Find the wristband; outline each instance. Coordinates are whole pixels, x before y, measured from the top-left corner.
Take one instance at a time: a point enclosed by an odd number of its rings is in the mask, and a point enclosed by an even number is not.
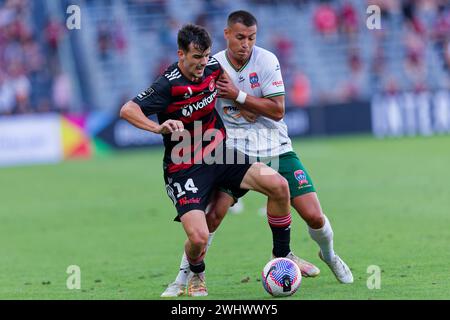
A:
[[[234,100],[240,104],[244,104],[247,97],[247,93],[244,92],[240,90],[238,96],[238,97]]]

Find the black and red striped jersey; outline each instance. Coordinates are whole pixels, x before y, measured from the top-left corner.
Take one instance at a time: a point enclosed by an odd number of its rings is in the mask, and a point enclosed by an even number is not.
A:
[[[211,57],[208,62],[202,79],[198,82],[192,82],[184,76],[176,63],[172,64],[148,89],[133,99],[140,107],[146,117],[156,113],[160,124],[170,119],[182,121],[186,132],[190,134],[190,147],[181,149],[181,141],[185,147],[187,141],[180,137],[173,134],[162,135],[165,147],[164,168],[170,173],[191,167],[195,163],[202,163],[204,155],[212,153],[218,145],[224,144],[226,136],[225,127],[215,108],[217,92],[215,83],[223,71],[217,60]],[[217,133],[208,139],[202,139],[208,130]],[[189,148],[189,157],[184,157],[181,164],[178,158],[185,155]],[[173,154],[178,155],[177,161],[173,161]]]

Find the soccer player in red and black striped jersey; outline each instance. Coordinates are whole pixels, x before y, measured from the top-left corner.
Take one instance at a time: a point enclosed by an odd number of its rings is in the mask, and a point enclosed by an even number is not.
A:
[[[186,25],[178,32],[178,62],[170,66],[149,88],[127,103],[121,108],[120,115],[136,127],[158,134],[162,134],[165,146],[164,165],[164,176],[167,193],[174,203],[178,216],[188,237],[185,244],[185,251],[193,275],[188,281],[188,294],[192,296],[206,296],[207,292],[204,276],[205,265],[204,260],[209,234],[205,216],[205,211],[213,193],[219,186],[234,190],[255,190],[268,196],[267,210],[273,237],[273,253],[275,257],[286,257],[290,252],[290,195],[287,181],[275,171],[262,163],[250,163],[249,159],[235,150],[230,151],[225,148],[226,131],[221,119],[215,109],[217,89],[215,84],[223,71],[215,58],[210,58],[211,46],[210,36],[204,28],[194,25]],[[159,124],[147,118],[152,114],[157,114]],[[236,163],[236,159],[245,160]]]

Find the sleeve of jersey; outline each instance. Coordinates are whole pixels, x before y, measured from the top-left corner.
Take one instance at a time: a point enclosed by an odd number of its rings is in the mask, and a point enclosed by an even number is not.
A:
[[[134,98],[132,101],[139,105],[142,111],[147,117],[153,114],[165,111],[171,102],[170,85],[165,77],[161,76],[146,90],[141,93]]]
[[[212,72],[216,73],[216,79],[218,79],[223,73],[223,69],[220,64],[218,60],[216,58],[212,57],[211,56],[207,64],[208,67],[211,68]]]
[[[262,93],[264,98],[268,98],[278,96],[285,95],[285,89],[280,66],[278,59],[274,55],[269,57],[266,61],[263,73],[262,74]]]

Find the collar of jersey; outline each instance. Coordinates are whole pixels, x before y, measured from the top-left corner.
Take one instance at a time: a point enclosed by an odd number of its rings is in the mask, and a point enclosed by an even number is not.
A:
[[[225,55],[226,59],[232,68],[237,72],[241,72],[248,64],[252,56],[254,48],[253,49],[248,59],[245,63],[240,69],[236,68],[230,60],[227,53],[229,51],[227,50],[225,51]]]

